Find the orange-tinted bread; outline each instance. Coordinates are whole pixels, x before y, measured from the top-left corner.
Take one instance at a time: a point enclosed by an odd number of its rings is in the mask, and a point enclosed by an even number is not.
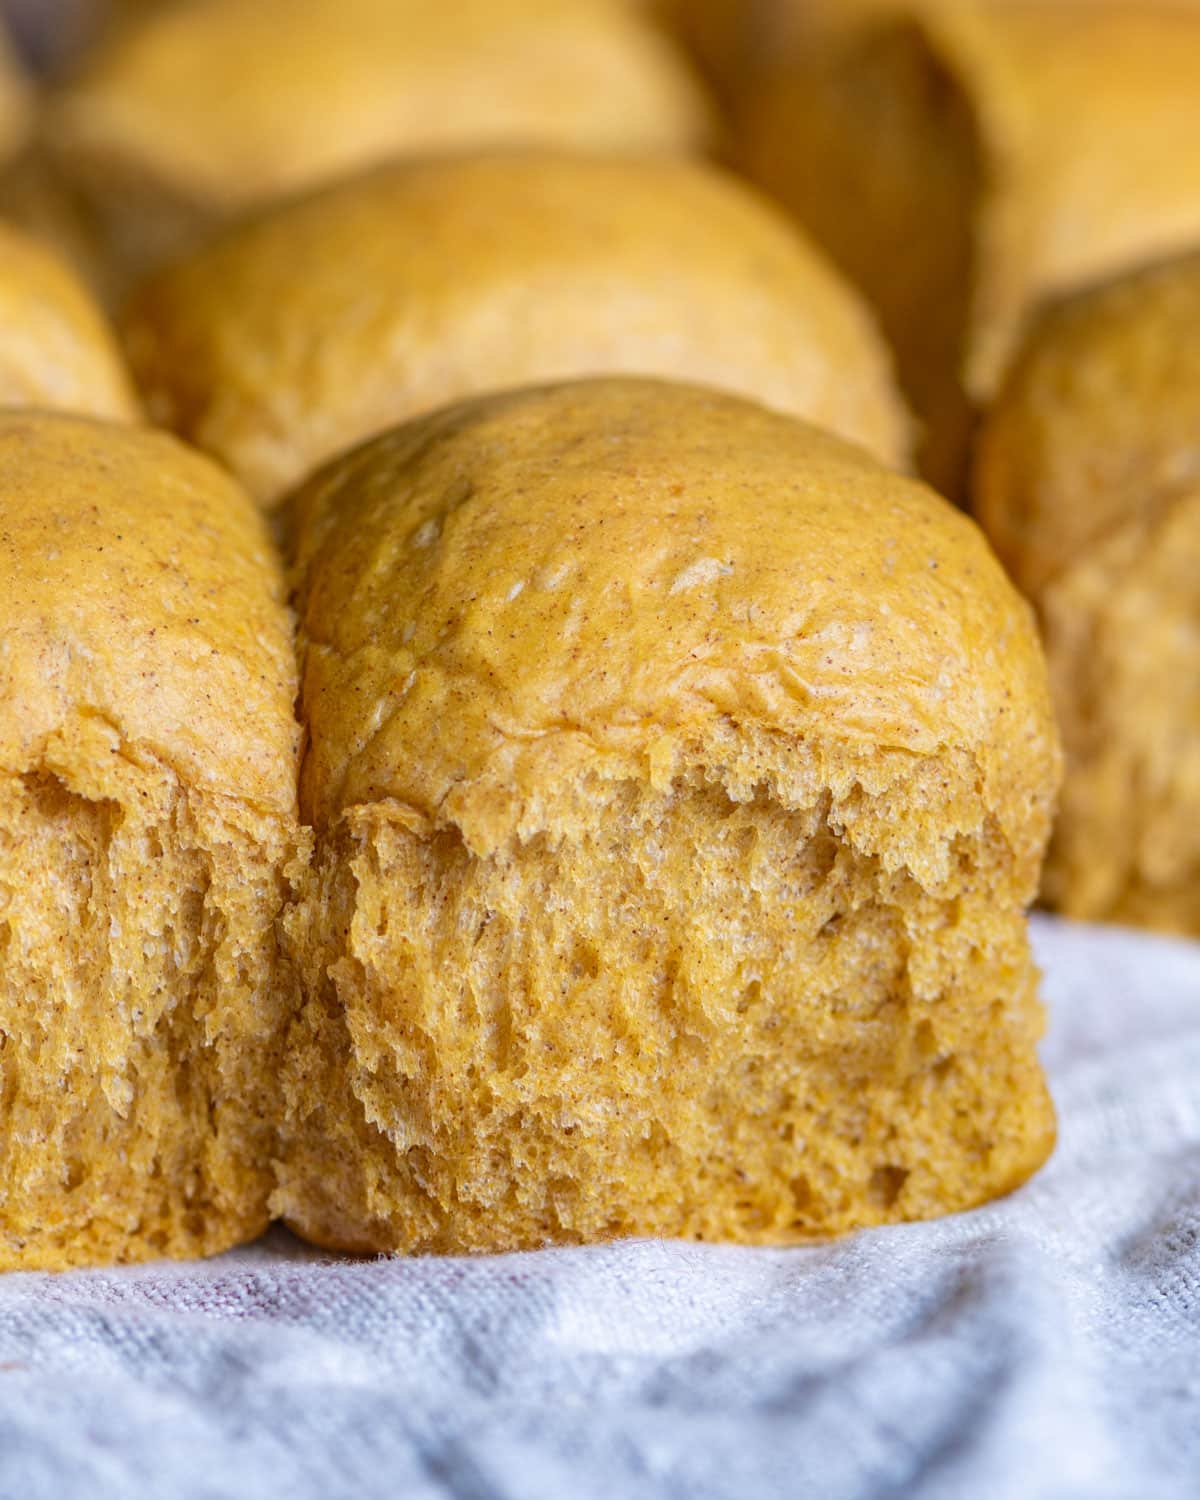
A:
[[[56,255],[19,231],[0,225],[0,406],[55,407],[108,418],[134,420],[139,410],[123,361],[109,327],[87,291]]]
[[[0,969],[0,1269],[42,1269],[211,1253],[258,1235],[268,1222],[282,1044],[292,993],[278,958],[275,928],[297,857],[295,665],[279,566],[251,500],[215,466],[163,433],[48,413],[0,412],[0,903],[5,957]]]
[[[651,373],[728,387],[828,426],[897,464],[907,456],[907,422],[893,385],[886,350],[854,292],[775,210],[721,172],[683,161],[533,152],[466,155],[397,165],[266,214],[161,274],[136,299],[125,321],[128,347],[153,415],[222,459],[267,503],[337,451],[415,414],[484,390],[605,372]]]
[[[743,101],[742,153],[752,175],[779,195],[870,296],[896,349],[901,376],[927,430],[922,467],[948,490],[961,486],[974,407],[995,391],[1029,308],[1039,300],[1186,245],[1200,236],[1200,5],[1123,0],[857,0],[850,5],[811,0],[812,24],[788,65],[759,80]]]
[[[293,0],[182,0],[114,37],[51,105],[46,124],[47,142],[94,216],[111,257],[128,279],[232,214],[398,154],[490,143],[543,143],[683,151],[698,145],[707,133],[707,111],[697,87],[666,39],[631,7],[584,0]]]
[[[632,1234],[781,1242],[962,1209],[1018,1185],[1051,1150],[1054,1121],[1034,1049],[1042,1024],[1023,911],[1036,889],[1059,765],[1044,670],[1030,615],[972,523],[928,491],[818,430],[720,393],[642,381],[602,381],[501,395],[450,409],[381,437],[317,475],[290,505],[306,738],[300,798],[317,840],[311,879],[287,926],[306,997],[286,1075],[289,1124],[277,1210],[316,1242],[365,1250],[489,1251]]]
[[[1132,922],[1200,936],[1200,359],[1200,257],[1195,254],[1124,278],[1066,301],[1040,319],[985,424],[976,460],[976,511],[1012,574],[1038,606],[1067,756],[1067,776],[1044,886],[1049,903],[1071,916]]]

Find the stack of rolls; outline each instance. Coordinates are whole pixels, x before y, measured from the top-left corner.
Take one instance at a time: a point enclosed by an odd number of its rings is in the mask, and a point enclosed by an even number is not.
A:
[[[965,1209],[1018,1187],[1050,1154],[1056,1124],[1036,1053],[1043,1022],[1025,915],[1038,894],[1069,914],[1199,932],[1196,420],[1200,417],[1200,261],[1194,253],[1074,289],[1200,236],[1183,141],[1200,121],[1187,87],[1200,10],[1083,0],[777,0],[680,8],[618,0],[177,0],[124,23],[45,99],[19,179],[62,205],[106,292],[123,294],[115,326],[49,247],[0,229],[0,1085],[0,1267],[47,1268],[215,1253],[282,1219],[315,1243],[344,1251],[476,1253],[649,1234],[778,1245]],[[701,159],[714,111],[658,19],[681,29],[720,85],[738,152],[783,204]],[[913,455],[976,519],[909,473]]]

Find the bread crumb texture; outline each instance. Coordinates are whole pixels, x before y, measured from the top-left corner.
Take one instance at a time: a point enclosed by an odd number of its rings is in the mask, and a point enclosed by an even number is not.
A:
[[[1130,922],[1200,936],[1200,411],[1200,256],[1190,254],[1091,290],[1048,310],[1035,329],[981,435],[974,483],[976,512],[1010,571],[1038,607],[1067,758],[1067,778],[1044,881],[1049,903],[1070,916]]]
[[[1023,911],[1035,891],[1059,766],[1044,670],[1030,615],[969,519],[835,438],[732,397],[650,381],[600,381],[501,395],[448,410],[384,436],[315,476],[287,508],[300,623],[303,814],[315,825],[316,859],[286,927],[305,995],[286,1065],[287,1142],[275,1208],[316,1243],[361,1250],[492,1251],[642,1234],[781,1243],[964,1208],[1016,1187],[1052,1149],[1054,1118],[1034,1050],[1042,1025]]]
[[[889,356],[858,295],[775,209],[714,168],[679,160],[521,150],[400,163],[310,196],[236,227],[148,283],[124,318],[127,347],[153,415],[227,463],[268,504],[334,454],[413,416],[481,392],[579,376],[622,373],[671,377],[726,388],[831,428],[898,466],[908,458],[908,423],[892,379]]]
[[[256,1236],[265,1226],[276,1144],[276,1101],[288,992],[274,929],[300,849],[295,804],[294,662],[278,564],[250,499],[216,468],[163,434],[44,413],[0,412],[0,1020],[0,1268],[41,1269],[210,1253]]]

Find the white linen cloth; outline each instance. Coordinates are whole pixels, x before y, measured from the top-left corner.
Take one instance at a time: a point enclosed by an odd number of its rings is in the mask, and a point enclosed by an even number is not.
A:
[[[1053,1019],[1045,1053],[1060,1114],[1061,1142],[1049,1168],[1010,1200],[942,1222],[870,1232],[818,1249],[759,1251],[644,1242],[480,1260],[340,1261],[314,1254],[283,1233],[206,1265],[0,1279],[0,1495],[28,1500],[161,1500],[263,1495],[288,1500],[405,1496],[487,1500],[583,1500],[939,1497],[996,1500],[1195,1500],[1200,1494],[1200,946],[1038,920],[1037,939]]]

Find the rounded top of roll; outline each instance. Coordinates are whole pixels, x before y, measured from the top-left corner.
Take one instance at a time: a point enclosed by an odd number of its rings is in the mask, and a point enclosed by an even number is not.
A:
[[[1039,300],[1193,246],[1200,233],[1200,7],[1186,0],[806,0],[813,32],[787,52],[786,65],[757,75],[743,102],[743,156],[752,171],[816,226],[883,305],[893,305],[894,336],[909,354],[914,391],[932,384],[930,421],[960,421],[958,404],[939,417],[935,364],[952,360],[951,376],[975,402],[987,403],[1009,366],[1030,310]],[[912,240],[911,262],[918,267],[942,254],[950,267],[915,309],[903,299],[911,267],[897,252],[900,234]],[[953,293],[965,299],[951,345],[926,349],[927,328],[944,318]],[[862,224],[883,219],[888,233],[863,233]],[[851,163],[826,177],[822,162]],[[918,199],[926,207],[916,215],[906,207]],[[857,192],[844,187],[849,171]]]
[[[469,842],[487,843],[520,826],[524,807],[586,764],[613,775],[669,772],[676,752],[763,733],[786,745],[801,739],[877,792],[901,760],[960,751],[975,758],[980,793],[1015,843],[1040,844],[1057,765],[1044,670],[1028,612],[973,524],[921,484],[899,477],[830,435],[730,396],[652,381],[617,379],[527,390],[471,402],[389,433],[331,465],[293,498],[289,513],[301,630],[303,703],[311,742],[302,776],[302,810],[320,826],[357,804],[391,799],[416,819],[453,819]]]
[[[295,803],[294,663],[280,571],[261,519],[240,487],[212,463],[162,432],[43,412],[3,411],[0,425],[0,767],[15,773],[69,763],[72,784],[102,786],[111,756],[158,760],[191,785],[285,814]]]
[[[709,167],[673,160],[526,150],[475,154],[397,164],[262,215],[159,275],[143,290],[126,319],[127,345],[154,415],[226,461],[262,499],[269,501],[335,452],[416,414],[485,390],[609,372],[670,376],[730,389],[828,426],[897,464],[907,455],[907,425],[884,347],[856,293],[782,216],[735,180]]]
[[[1091,546],[1132,519],[1144,518],[1200,484],[1200,254],[1188,254],[1084,291],[1048,309],[1037,321],[983,428],[978,448],[974,490],[975,510],[1004,561],[1023,588],[1034,594]]]
[[[481,141],[538,141],[671,149],[691,148],[708,134],[708,112],[687,69],[647,20],[626,7],[587,0],[263,0],[185,0],[122,30],[54,100],[47,119],[50,139],[62,157],[90,176],[128,181],[133,192],[150,181],[221,213],[270,198],[395,153]]]

